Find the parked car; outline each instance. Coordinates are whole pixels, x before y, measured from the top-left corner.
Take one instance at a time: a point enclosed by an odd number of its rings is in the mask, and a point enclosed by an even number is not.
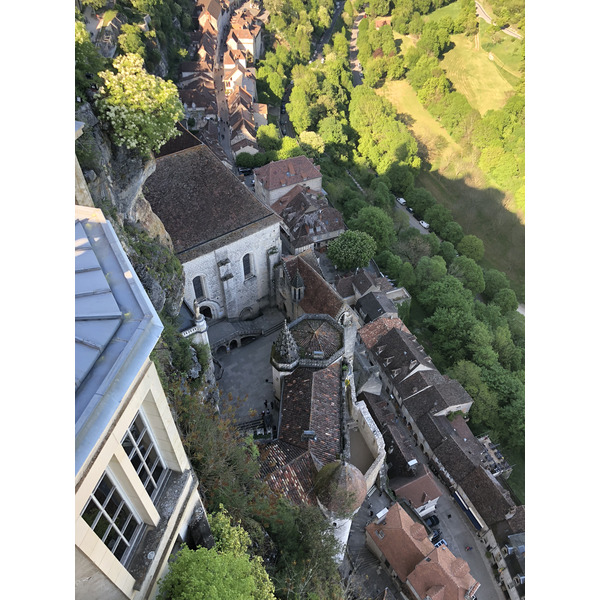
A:
[[[433,545],[436,547],[439,547],[443,545],[446,545],[447,547],[447,543],[445,539],[442,539]]]
[[[407,205],[406,204],[406,200],[403,198],[396,198],[397,203],[403,206]]]
[[[426,222],[424,220],[420,220],[419,222],[421,226],[425,229],[429,229],[430,225]]]
[[[439,519],[436,515],[427,516],[424,520],[427,525],[431,528],[433,528],[439,524]]]
[[[443,534],[442,534],[441,530],[437,529],[433,530],[433,537],[431,538],[431,542],[435,544],[436,543],[441,539]]]
[[[411,213],[414,213],[414,209],[412,207],[408,207],[408,211]]]

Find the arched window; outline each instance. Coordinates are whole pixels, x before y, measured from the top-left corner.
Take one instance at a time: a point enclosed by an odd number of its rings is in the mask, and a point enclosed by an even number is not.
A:
[[[202,278],[201,276],[198,276],[193,279],[193,284],[195,296],[197,298],[204,298],[205,294],[204,292],[204,288]]]
[[[252,259],[251,254],[246,254],[243,258],[243,264],[244,278],[246,279],[252,276],[253,275],[252,268]]]

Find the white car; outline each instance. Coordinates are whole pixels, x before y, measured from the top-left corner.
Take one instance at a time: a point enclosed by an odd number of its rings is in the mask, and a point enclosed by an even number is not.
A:
[[[397,203],[403,206],[406,205],[406,200],[403,198],[399,197],[397,198],[396,199]]]
[[[426,222],[422,220],[419,221],[419,222],[421,226],[425,229],[429,229],[430,225]]]

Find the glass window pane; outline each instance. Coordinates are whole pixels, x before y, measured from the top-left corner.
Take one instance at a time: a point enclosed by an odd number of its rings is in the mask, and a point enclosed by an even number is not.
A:
[[[94,531],[102,540],[110,525],[109,521],[105,517],[104,515],[101,515],[95,528],[94,527]]]
[[[124,537],[130,542],[137,528],[138,524],[138,523],[135,518],[133,515],[131,519],[125,528],[125,530],[123,533]]]
[[[152,442],[148,434],[149,433],[145,433],[142,438],[142,439],[138,444],[139,449],[141,454],[143,458],[145,458],[152,446]]]
[[[89,526],[93,528],[94,521],[96,517],[100,511],[91,497],[82,515],[83,518]]]
[[[158,484],[159,481],[164,469],[159,460],[156,465],[152,474],[153,476],[154,481]]]
[[[114,527],[111,528],[105,540],[106,545],[112,552],[118,543],[120,539],[118,533]]]
[[[151,478],[148,478],[148,480],[145,484],[144,486],[146,490],[148,493],[148,495],[152,497],[153,494],[156,489],[156,485],[153,482]]]
[[[117,515],[114,519],[116,525],[120,531],[123,531],[127,522],[130,512],[126,505],[123,504]]]
[[[128,433],[127,433],[124,438],[122,442],[122,446],[128,456],[131,457],[133,451],[135,447]]]
[[[116,547],[113,551],[113,553],[118,560],[122,560],[121,559],[128,546],[127,545],[125,541],[121,539],[117,546]]]
[[[146,459],[147,467],[151,470],[154,468],[155,464],[158,459],[158,455],[154,446],[150,450]]]
[[[139,471],[139,467],[141,463],[141,459],[138,454],[137,450],[131,458],[131,461],[133,465],[136,472]]]
[[[122,502],[121,498],[117,491],[115,490],[110,498],[106,504],[105,509],[108,516],[114,519],[117,513]]]
[[[138,440],[144,428],[143,424],[140,419],[139,414],[132,424],[129,430],[133,438],[136,442]]]
[[[94,494],[94,495],[102,506],[105,502],[113,487],[112,483],[110,481],[106,475],[104,475],[99,484]]]

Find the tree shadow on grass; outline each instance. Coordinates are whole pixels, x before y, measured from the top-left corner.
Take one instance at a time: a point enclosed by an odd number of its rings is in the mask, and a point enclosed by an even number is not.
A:
[[[465,234],[474,234],[484,242],[485,255],[480,264],[486,268],[495,268],[505,273],[509,278],[520,301],[524,301],[525,291],[525,227],[517,215],[506,208],[507,197],[504,191],[491,187],[479,188],[474,186],[464,177],[453,179],[448,178],[436,171],[422,172],[416,177],[415,185],[427,189],[439,203],[451,210],[454,218],[462,227]]]

